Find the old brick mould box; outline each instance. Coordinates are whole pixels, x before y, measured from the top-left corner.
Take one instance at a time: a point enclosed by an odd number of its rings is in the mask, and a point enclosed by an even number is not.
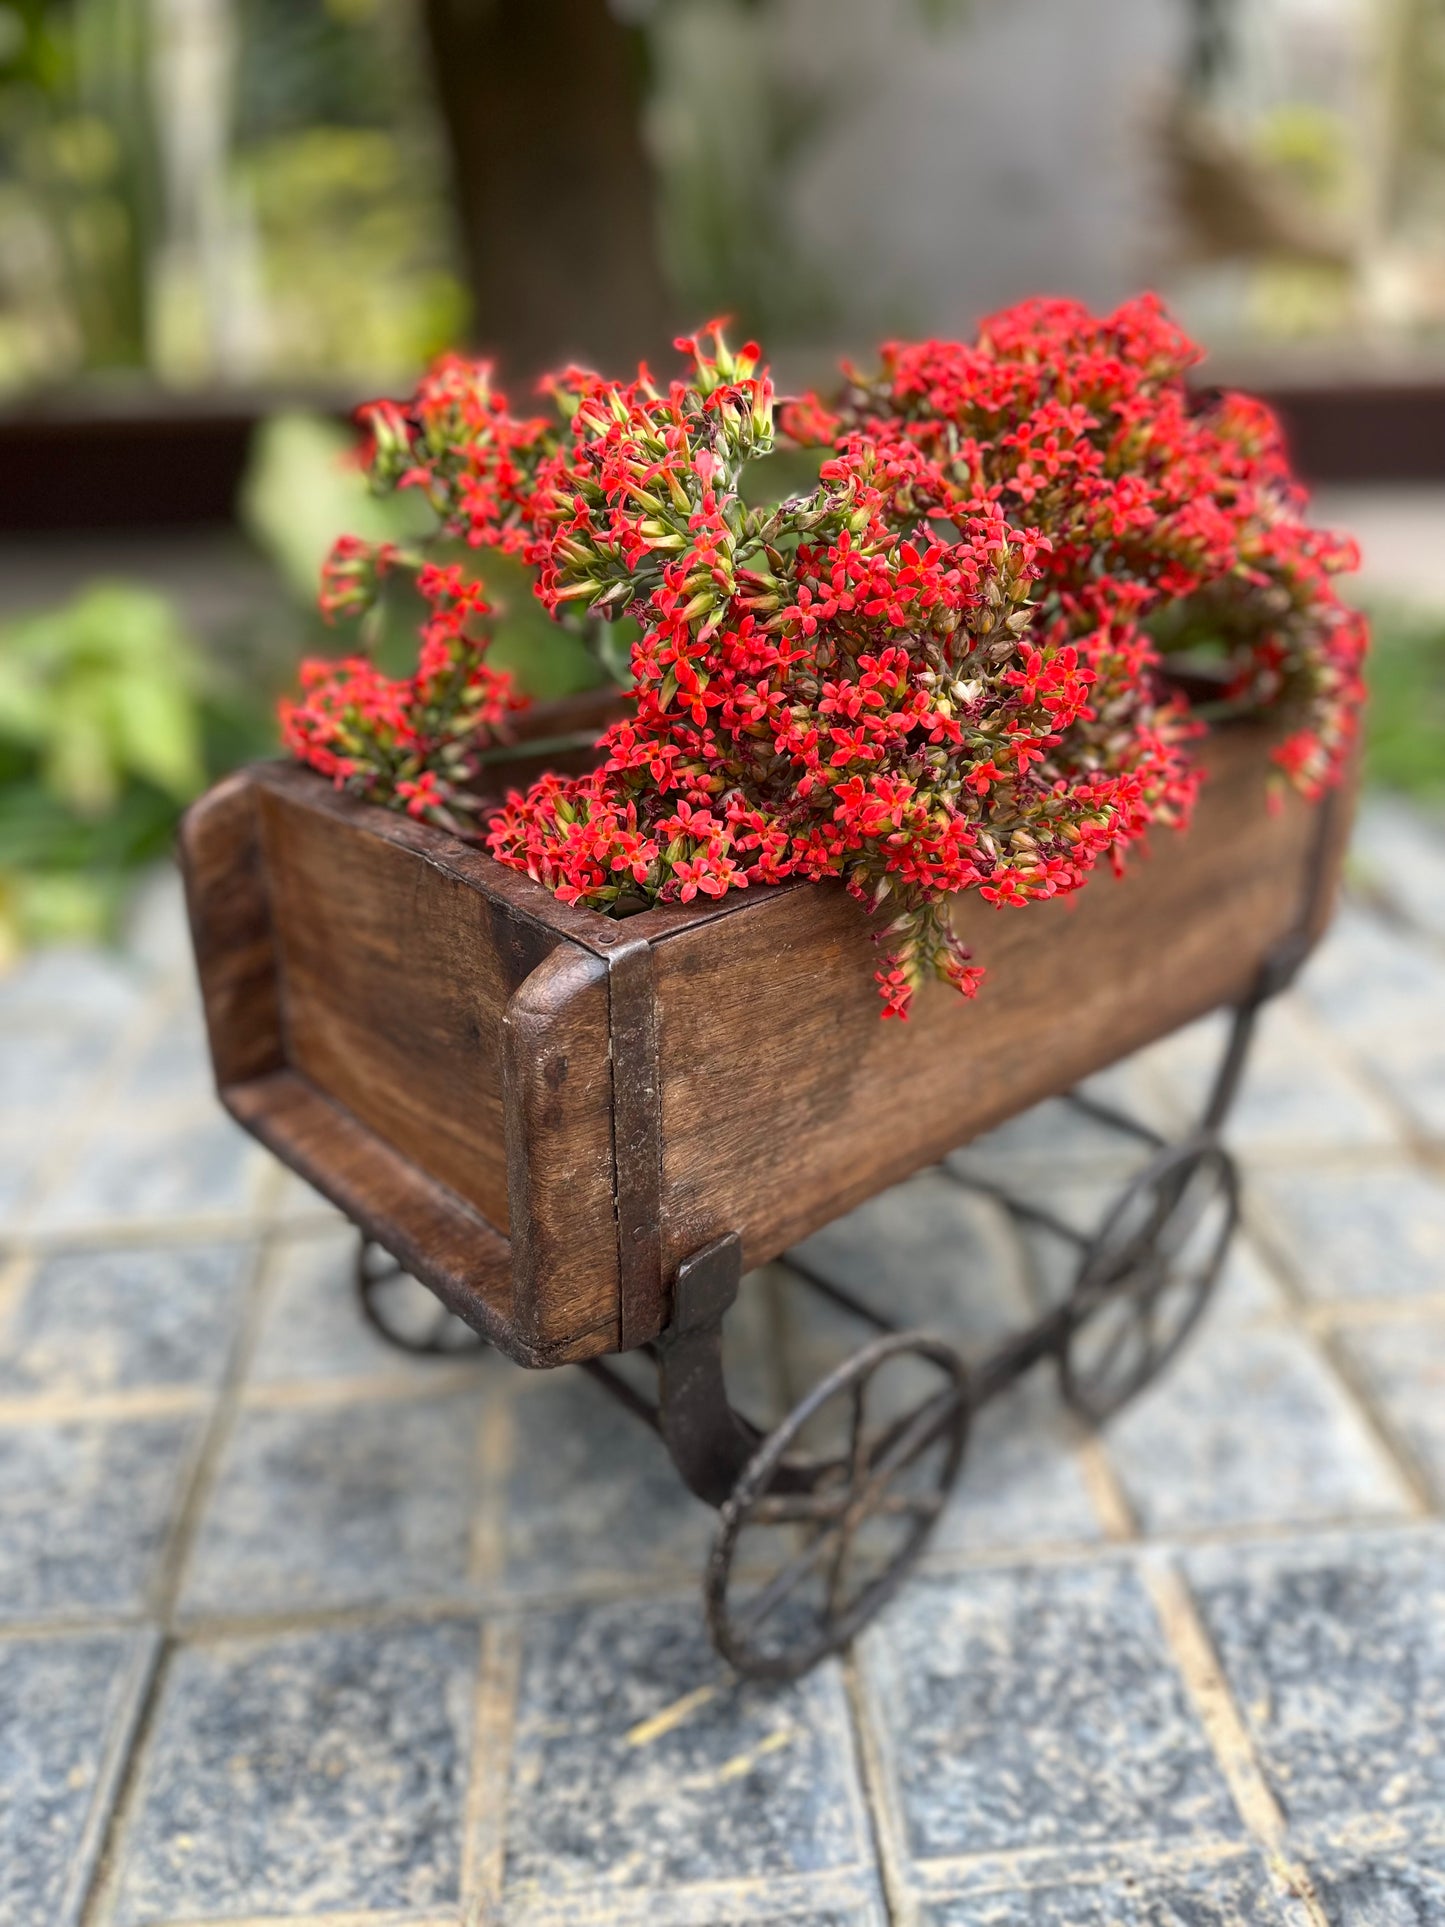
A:
[[[444,832],[354,800],[298,766],[269,763],[237,773],[192,809],[181,834],[189,902],[219,1091],[230,1112],[505,1352],[527,1365],[553,1364],[633,1348],[663,1329],[678,1264],[720,1234],[740,1232],[747,1264],[762,1263],[887,1184],[1201,1013],[1245,997],[1283,938],[1317,936],[1328,915],[1348,811],[1348,785],[1315,807],[1290,794],[1269,806],[1271,730],[1245,721],[1214,729],[1202,755],[1208,776],[1191,829],[1158,835],[1120,880],[1101,870],[1073,897],[1000,912],[970,894],[955,903],[957,926],[989,974],[975,1002],[929,984],[906,1024],[880,1022],[868,916],[837,884],[788,883],[614,920],[575,906]]]

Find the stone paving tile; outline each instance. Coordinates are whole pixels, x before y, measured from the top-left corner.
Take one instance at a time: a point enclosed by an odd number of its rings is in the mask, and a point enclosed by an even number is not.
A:
[[[1445,941],[1445,822],[1440,815],[1379,790],[1362,799],[1352,840],[1351,860],[1406,918],[1437,940]]]
[[[1412,1816],[1404,1822],[1357,1822],[1304,1834],[1295,1844],[1296,1854],[1302,1858],[1331,1927],[1437,1927],[1445,1918],[1445,1815]]]
[[[1054,1375],[1044,1367],[987,1406],[974,1421],[958,1486],[929,1543],[929,1556],[1048,1544],[1086,1543],[1101,1538],[1102,1524],[1090,1496],[1075,1447],[1075,1431],[1059,1404]]]
[[[1445,955],[1419,937],[1347,898],[1340,908],[1328,936],[1308,960],[1299,979],[1298,994],[1313,1010],[1333,1036],[1349,1043],[1385,1034],[1397,1026],[1416,1032],[1437,1023],[1445,1003]]]
[[[507,1821],[504,1916],[511,1923],[567,1905],[631,1896],[644,1901],[643,1919],[659,1917],[651,1899],[702,1883],[846,1876],[858,1884],[853,1903],[869,1901],[874,1882],[871,1842],[857,1776],[841,1677],[831,1662],[793,1686],[773,1688],[735,1680],[711,1653],[694,1599],[590,1607],[533,1619],[525,1626]],[[748,1909],[730,1908],[720,1896],[705,1918],[779,1911],[760,1897]]]
[[[881,1903],[866,1903],[859,1906],[829,1907],[821,1911],[814,1908],[783,1914],[769,1910],[762,1913],[733,1911],[730,1906],[721,1914],[709,1906],[705,1914],[694,1905],[670,1906],[664,1897],[655,1901],[649,1900],[648,1922],[684,1922],[689,1927],[729,1927],[888,1927]],[[598,1918],[610,1922],[616,1917],[610,1913]]]
[[[102,1831],[154,1641],[143,1633],[0,1639],[0,1927],[70,1927],[78,1918],[100,1845]]]
[[[192,1456],[200,1421],[187,1416],[113,1421],[60,1421],[0,1427],[0,1619],[136,1612],[143,1607]]]
[[[1189,1555],[1186,1566],[1191,1586],[1267,1777],[1288,1820],[1297,1824],[1418,1810],[1438,1813],[1445,1802],[1445,1536],[1431,1531],[1357,1537],[1322,1537],[1281,1546],[1216,1548]]]
[[[1246,1235],[1235,1233],[1206,1313],[1208,1321],[1256,1319],[1282,1316],[1286,1309],[1277,1283]],[[1086,1239],[1097,1233],[1120,1198],[1126,1180],[1115,1176],[1082,1183],[1071,1178],[1033,1184],[1023,1179],[1018,1186],[1019,1195],[1046,1208]],[[1023,1221],[1020,1230],[1036,1290],[1042,1303],[1055,1306],[1069,1294],[1077,1277],[1082,1255],[1080,1244]]]
[[[148,988],[146,973],[116,953],[78,946],[55,946],[33,952],[12,969],[0,976],[0,1024],[26,1024],[60,1017],[85,1027],[102,1026],[115,1031],[144,1007]]]
[[[1400,1136],[1388,1111],[1362,1082],[1336,1061],[1326,1030],[1307,1023],[1294,999],[1286,996],[1265,1007],[1260,1015],[1244,1081],[1224,1130],[1229,1144],[1240,1154],[1338,1150],[1391,1146]],[[1231,1018],[1221,1011],[1179,1031],[1155,1047],[1154,1062],[1172,1097],[1175,1129],[1184,1129],[1203,1112],[1224,1052]]]
[[[5,1230],[33,1200],[52,1145],[34,1135],[15,1137],[8,1133],[0,1136],[0,1249],[3,1249]]]
[[[355,1289],[356,1233],[350,1226],[287,1239],[273,1248],[268,1261],[267,1292],[249,1378],[254,1385],[384,1377],[414,1379],[418,1385],[435,1384],[440,1369],[451,1377],[469,1371],[480,1383],[487,1376],[509,1375],[515,1368],[490,1352],[447,1361],[411,1356],[386,1343],[360,1313]],[[398,1285],[428,1318],[438,1302],[411,1280]]]
[[[205,1030],[198,1004],[188,995],[175,1009],[156,1036],[146,1046],[125,1077],[116,1102],[122,1111],[177,1103],[203,1096],[213,1088],[213,1078]]]
[[[434,1909],[438,1913],[458,1902],[478,1636],[471,1623],[443,1621],[417,1625],[342,1628],[209,1643],[180,1650],[166,1676],[139,1783],[138,1808],[120,1857],[116,1927],[213,1918]]]
[[[1339,1339],[1343,1349],[1358,1369],[1395,1438],[1402,1440],[1429,1484],[1439,1504],[1445,1507],[1445,1318],[1432,1321],[1407,1319],[1345,1330]]]
[[[105,1026],[77,1024],[58,1016],[0,1028],[0,1116],[33,1129],[42,1119],[76,1109],[99,1078],[115,1049],[115,1035]]]
[[[136,885],[122,920],[121,936],[125,957],[157,983],[179,982],[192,991],[195,981],[184,892],[178,868],[171,858],[156,863]]]
[[[295,1173],[280,1169],[273,1213],[277,1223],[308,1229],[326,1229],[346,1224],[344,1218],[321,1193]]]
[[[687,1493],[658,1437],[581,1373],[545,1373],[521,1385],[512,1404],[511,1467],[507,1483],[505,1573],[508,1588],[528,1593],[563,1592],[600,1576],[648,1578],[669,1576],[688,1584],[701,1569],[716,1528],[716,1513]]]
[[[243,1411],[227,1444],[188,1565],[180,1603],[185,1613],[241,1613],[368,1605],[462,1593],[467,1583],[477,1459],[477,1404],[473,1393],[310,1408]]]
[[[219,1378],[238,1322],[242,1291],[255,1256],[250,1245],[233,1245],[62,1253],[40,1262],[0,1338],[0,1399],[26,1394],[104,1392],[133,1388],[212,1384]]]
[[[1437,1014],[1433,1023],[1420,1030],[1401,1020],[1381,1035],[1357,1043],[1356,1054],[1404,1112],[1413,1130],[1425,1139],[1445,1141],[1445,1025]]]
[[[1321,1354],[1304,1335],[1292,1329],[1208,1319],[1162,1377],[1110,1423],[1106,1446],[1133,1511],[1146,1532],[1161,1533],[1204,1528],[1404,1514],[1410,1509],[1409,1491]]]
[[[917,1861],[1028,1848],[1099,1845],[1122,1839],[1174,1844],[1234,1838],[1241,1831],[1226,1787],[1168,1655],[1158,1618],[1139,1575],[1126,1564],[971,1572],[947,1579],[928,1576],[914,1581],[861,1641],[875,1716],[882,1725],[911,1857]]]
[[[1415,1130],[1428,1137],[1445,1137],[1445,952],[1376,916],[1349,910],[1341,917],[1336,933],[1311,962],[1303,981],[1303,993],[1329,1028],[1405,1112]]]
[[[796,1247],[799,1255],[825,1275],[901,1322],[945,1332],[956,1341],[973,1345],[990,1342],[1015,1327],[1029,1313],[1007,1224],[999,1208],[940,1172],[926,1172],[882,1194]],[[798,1304],[815,1312],[811,1294],[799,1294]],[[855,1345],[863,1341],[859,1326],[849,1322]]]
[[[30,1229],[46,1235],[212,1215],[240,1216],[253,1207],[256,1182],[266,1163],[259,1147],[224,1114],[207,1108],[188,1121],[112,1115],[78,1150],[69,1172],[39,1206]]]
[[[1445,1291],[1445,1182],[1411,1166],[1329,1168],[1318,1164],[1307,1169],[1259,1171],[1250,1191],[1259,1208],[1259,1220],[1286,1254],[1303,1292],[1316,1301],[1397,1297]]]
[[[1073,1879],[1054,1873],[1047,1881],[1006,1890],[982,1891],[934,1902],[922,1911],[923,1927],[1306,1927],[1302,1915],[1279,1900],[1263,1864],[1254,1854],[1234,1852],[1164,1871],[1139,1862],[1136,1856],[1112,1856],[1127,1861],[1127,1871],[1114,1864],[1102,1878],[1085,1872]]]

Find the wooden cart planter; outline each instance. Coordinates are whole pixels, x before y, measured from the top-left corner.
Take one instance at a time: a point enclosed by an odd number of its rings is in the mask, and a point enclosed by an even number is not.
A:
[[[723,1512],[706,1592],[717,1645],[743,1671],[789,1677],[844,1641],[882,1604],[922,1545],[959,1466],[970,1412],[1033,1363],[1052,1358],[1072,1404],[1099,1420],[1148,1380],[1194,1324],[1218,1272],[1237,1212],[1234,1167],[1218,1141],[1260,1002],[1287,981],[1327,921],[1348,817],[1348,793],[1267,809],[1269,730],[1243,722],[1216,729],[1204,751],[1207,785],[1187,835],[1160,834],[1121,880],[1100,872],[1077,897],[1001,914],[970,895],[957,903],[957,927],[990,973],[976,1003],[926,985],[906,1026],[879,1021],[868,916],[837,885],[783,885],[615,920],[572,906],[446,833],[351,799],[301,767],[265,764],[230,777],[191,810],[181,834],[189,904],[218,1088],[228,1110],[484,1339],[527,1367],[583,1362],[659,1430],[688,1486]],[[1238,1015],[1199,1129],[1174,1146],[1114,1112],[1105,1120],[1148,1141],[1152,1155],[1080,1257],[1069,1300],[971,1372],[944,1340],[894,1331],[887,1314],[812,1274],[809,1280],[881,1332],[766,1438],[727,1402],[719,1331],[744,1269],[763,1263],[886,1186],[1187,1021],[1222,1005]],[[872,1381],[902,1359],[930,1381],[921,1397],[870,1431],[864,1405]],[[849,1450],[810,1459],[797,1442],[825,1406],[842,1403],[852,1419]],[[769,1528],[787,1555],[762,1584],[744,1583],[738,1541]],[[655,1404],[604,1360],[640,1347],[658,1361]],[[359,1283],[374,1318],[386,1283],[363,1246]],[[865,1561],[865,1527],[884,1543]]]

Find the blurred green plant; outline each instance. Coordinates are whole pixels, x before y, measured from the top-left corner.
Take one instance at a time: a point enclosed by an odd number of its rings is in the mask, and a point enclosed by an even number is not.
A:
[[[1366,716],[1366,779],[1435,802],[1445,802],[1445,613],[1386,604],[1372,613],[1373,638],[1367,669],[1370,695]]]
[[[165,854],[180,808],[203,787],[209,775],[256,751],[270,734],[264,712],[208,675],[194,643],[168,600],[149,589],[120,581],[93,583],[60,608],[17,618],[0,630],[0,954],[32,941],[106,936],[136,868]]]
[[[338,535],[349,532],[369,542],[410,543],[429,535],[436,521],[420,492],[401,490],[384,498],[373,494],[355,458],[356,433],[339,422],[315,415],[291,413],[273,417],[257,431],[241,496],[242,519],[252,539],[273,564],[292,597],[297,626],[284,683],[289,688],[300,655],[367,653],[390,674],[406,673],[414,663],[418,627],[428,611],[400,572],[388,580],[379,603],[366,622],[325,626],[315,608],[321,567]],[[511,672],[522,691],[541,701],[595,686],[601,679],[595,659],[580,640],[553,622],[532,595],[530,574],[516,561],[497,552],[439,545],[431,551],[439,561],[461,560],[484,580],[500,621],[487,660]]]

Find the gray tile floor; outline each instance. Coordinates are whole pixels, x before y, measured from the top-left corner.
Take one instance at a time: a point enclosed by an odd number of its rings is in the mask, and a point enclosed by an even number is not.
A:
[[[1357,889],[1301,986],[1271,1012],[1233,1137],[1248,1161],[1246,1228],[1209,1321],[1177,1368],[1096,1439],[1073,1429],[1041,1377],[989,1408],[924,1571],[852,1656],[783,1691],[736,1683],[705,1644],[696,1586],[713,1518],[683,1493],[656,1443],[578,1374],[526,1375],[492,1357],[420,1364],[383,1349],[352,1308],[345,1227],[221,1118],[212,1100],[172,887],[150,892],[125,955],[51,954],[0,980],[0,1927],[191,1927],[206,1921],[384,1927],[506,1922],[511,1927],[882,1927],[1390,1926],[1445,1922],[1445,869],[1445,829],[1383,802],[1361,824]],[[1028,1316],[1029,1256],[1046,1293],[1064,1285],[1058,1250],[1027,1249],[991,1203],[934,1171],[815,1239],[812,1260],[984,1345]],[[1055,1105],[1013,1124],[964,1158],[1095,1220],[1120,1179],[1119,1145]],[[778,1266],[753,1280],[734,1336],[738,1376],[775,1407],[857,1341],[837,1316],[808,1309]],[[1205,1024],[1101,1080],[1166,1129],[1188,1119],[1218,1038]]]

